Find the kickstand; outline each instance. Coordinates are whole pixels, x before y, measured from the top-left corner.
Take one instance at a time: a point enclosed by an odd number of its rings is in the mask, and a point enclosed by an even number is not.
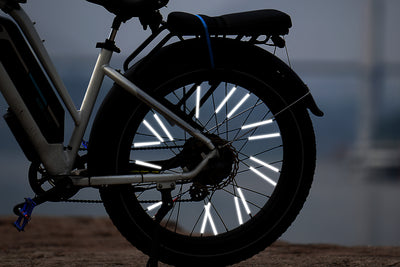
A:
[[[162,204],[160,208],[155,216],[154,220],[156,224],[161,224],[160,223],[167,213],[171,210],[173,206],[173,202],[171,194],[172,189],[170,188],[168,189],[164,189],[160,190],[162,197]],[[156,225],[155,228],[152,239],[152,249],[149,260],[148,261],[146,265],[148,267],[156,267],[158,266],[159,250],[160,245],[159,242],[159,227],[160,226]]]
[[[146,267],[158,267],[158,259],[156,259],[152,257],[150,257],[146,265]]]

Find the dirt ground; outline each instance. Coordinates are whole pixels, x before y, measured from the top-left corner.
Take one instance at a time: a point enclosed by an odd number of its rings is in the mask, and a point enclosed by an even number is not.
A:
[[[64,217],[49,218],[43,217],[34,217],[24,232],[18,233],[10,224],[16,219],[12,217],[0,217],[0,266],[39,266],[43,267],[64,266],[145,266],[148,258],[129,244],[114,227],[108,218]],[[400,266],[400,247],[347,247],[331,245],[298,245],[278,241],[272,246],[255,256],[234,266],[356,266]],[[162,263],[158,266],[167,266]]]

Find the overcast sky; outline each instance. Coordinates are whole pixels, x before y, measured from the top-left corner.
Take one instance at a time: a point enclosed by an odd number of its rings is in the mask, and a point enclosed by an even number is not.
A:
[[[165,16],[172,11],[184,11],[201,14],[212,15],[220,15],[226,13],[268,8],[281,10],[287,13],[292,17],[293,27],[287,39],[290,55],[295,60],[325,60],[362,62],[366,58],[368,38],[368,31],[371,27],[367,14],[371,0],[264,0],[203,0],[199,1],[191,0],[171,0],[167,8],[163,8],[162,12]],[[28,13],[37,23],[37,27],[43,39],[46,39],[46,46],[52,55],[96,54],[95,43],[103,39],[108,34],[112,16],[103,8],[82,0],[30,0],[24,7]],[[394,62],[400,62],[400,54],[397,49],[400,45],[400,35],[398,30],[399,20],[400,0],[376,0],[383,6],[384,14],[383,31],[385,38],[381,45],[385,61]],[[132,20],[122,27],[121,33],[117,40],[119,45],[127,55],[149,32],[143,32],[136,18]]]

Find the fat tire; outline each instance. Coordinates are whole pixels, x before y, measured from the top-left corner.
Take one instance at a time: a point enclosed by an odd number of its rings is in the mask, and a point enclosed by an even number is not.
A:
[[[226,75],[240,83],[244,80],[254,86],[266,88],[263,97],[277,100],[276,107],[271,107],[277,112],[282,111],[282,105],[287,107],[279,116],[282,121],[287,120],[289,125],[283,124],[282,134],[289,132],[293,137],[285,139],[294,150],[294,154],[290,161],[294,165],[284,169],[281,175],[285,177],[270,199],[274,200],[242,227],[218,236],[200,239],[196,237],[189,238],[173,233],[160,227],[146,214],[135,196],[133,186],[110,186],[99,189],[107,212],[115,225],[126,239],[143,252],[157,258],[166,263],[178,266],[196,266],[205,265],[220,266],[233,264],[257,254],[278,239],[292,223],[302,208],[311,187],[315,166],[315,139],[312,124],[305,104],[300,101],[292,106],[293,98],[288,88],[298,85],[298,77],[294,75],[277,78],[277,73],[271,74],[271,64],[282,66],[281,76],[290,73],[282,62],[267,52],[259,48],[233,40],[213,39],[213,51],[215,55],[215,69],[210,69],[208,52],[201,40],[191,40],[170,45],[152,58],[147,58],[126,73],[126,77],[155,97],[165,95],[166,85],[171,85],[171,81],[179,81],[194,76],[217,77]],[[123,174],[124,159],[128,157],[125,147],[130,147],[132,140],[126,137],[132,127],[132,121],[143,119],[145,107],[135,98],[117,86],[114,86],[103,103],[95,121],[90,138],[88,166],[91,175]],[[171,53],[176,56],[171,61]],[[154,239],[158,241],[155,246]]]

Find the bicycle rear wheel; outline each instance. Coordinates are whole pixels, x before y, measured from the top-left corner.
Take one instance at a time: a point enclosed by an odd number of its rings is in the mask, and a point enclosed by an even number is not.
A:
[[[167,71],[162,79],[150,88],[161,102],[175,111],[210,138],[215,146],[219,147],[220,159],[192,181],[179,181],[172,192],[173,206],[159,224],[154,219],[161,206],[161,196],[156,184],[148,183],[129,186],[109,186],[101,189],[101,196],[107,211],[117,228],[129,241],[146,254],[156,254],[161,261],[176,265],[201,265],[205,264],[220,265],[232,264],[254,255],[276,240],[293,221],[302,207],[311,185],[315,162],[315,145],[313,129],[307,110],[301,105],[290,105],[277,89],[243,69],[221,68],[214,70],[197,69],[190,70],[183,68]],[[126,101],[133,103],[110,120],[110,138],[114,144],[101,155],[115,158],[114,172],[119,174],[136,173],[171,173],[192,170],[208,151],[204,145],[148,107],[134,100],[121,90],[107,108],[118,112]]]

